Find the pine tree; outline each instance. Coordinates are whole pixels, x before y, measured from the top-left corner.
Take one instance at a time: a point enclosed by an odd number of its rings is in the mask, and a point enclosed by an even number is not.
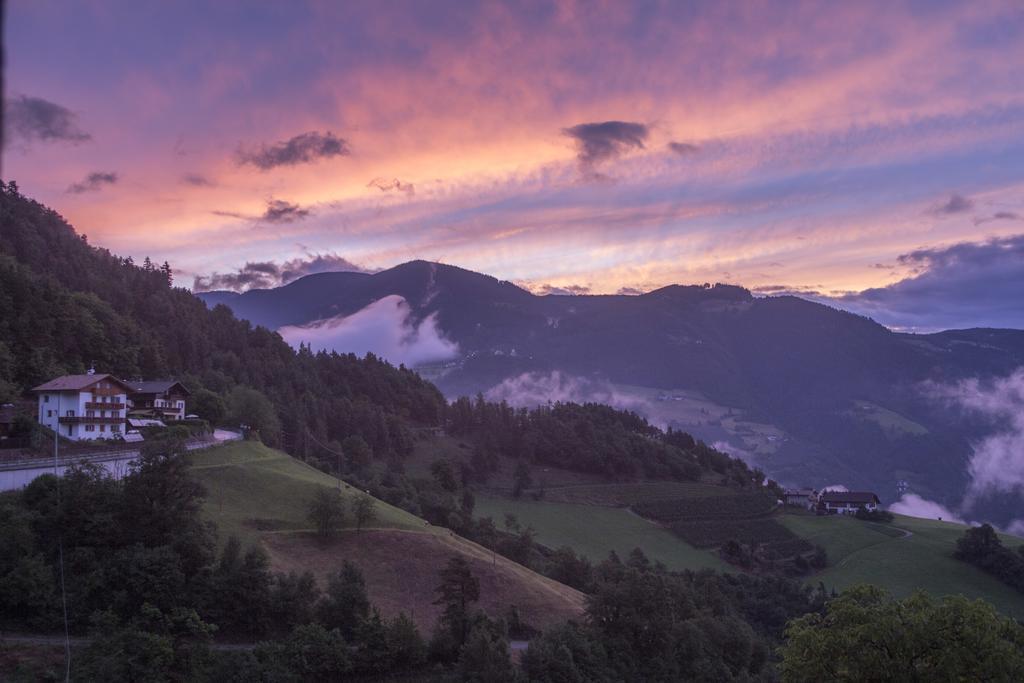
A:
[[[470,604],[478,601],[480,596],[479,580],[473,575],[466,560],[460,557],[453,557],[440,573],[441,583],[435,590],[439,597],[433,603],[445,607],[440,620],[442,624],[461,647],[466,641],[469,629],[470,613]]]

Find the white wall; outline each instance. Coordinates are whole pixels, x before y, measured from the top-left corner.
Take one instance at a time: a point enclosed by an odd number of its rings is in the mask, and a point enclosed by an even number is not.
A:
[[[95,396],[92,391],[66,391],[62,392],[41,392],[38,398],[38,422],[57,432],[62,436],[73,440],[92,439],[108,439],[124,433],[127,409],[127,395],[122,393],[112,396]],[[105,424],[92,424],[92,431],[86,430],[86,423],[59,423],[59,416],[87,417],[90,409],[95,417],[120,417],[121,423],[117,425]],[[119,403],[123,406],[116,410],[104,410],[100,408],[87,408],[86,404],[91,402],[104,403]]]

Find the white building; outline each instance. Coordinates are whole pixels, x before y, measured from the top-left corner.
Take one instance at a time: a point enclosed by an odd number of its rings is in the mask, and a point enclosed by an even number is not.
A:
[[[127,396],[130,390],[125,383],[108,374],[64,375],[32,389],[38,398],[38,422],[69,439],[76,440],[117,438],[124,435],[126,420]]]
[[[810,489],[788,489],[784,491],[783,498],[786,505],[796,506],[814,510],[813,509],[817,502],[817,491]]]
[[[149,413],[161,420],[185,420],[186,399],[191,393],[179,382],[172,379],[153,381],[134,381],[128,383],[131,390],[129,396],[129,407],[133,415],[144,413]]]
[[[863,508],[870,512],[877,510],[880,503],[879,497],[872,492],[842,491],[824,491],[819,498],[819,504],[824,512],[828,514],[856,514],[859,509]]]

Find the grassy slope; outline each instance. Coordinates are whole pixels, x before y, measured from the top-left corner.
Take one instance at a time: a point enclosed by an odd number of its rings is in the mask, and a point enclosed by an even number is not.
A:
[[[259,538],[261,530],[295,530],[308,529],[310,525],[306,518],[308,506],[318,487],[336,488],[338,480],[287,455],[256,442],[234,442],[192,454],[192,473],[207,489],[207,497],[204,513],[219,526],[221,541],[233,534],[250,543]],[[424,522],[413,515],[381,501],[376,502],[377,521],[372,526],[383,528],[424,529]],[[343,483],[343,497],[351,500],[359,491]]]
[[[668,530],[645,520],[626,509],[610,507],[526,500],[514,500],[506,497],[490,495],[477,495],[475,513],[479,517],[491,516],[500,527],[507,513],[513,513],[523,525],[533,526],[539,542],[552,548],[567,545],[594,561],[604,560],[613,549],[623,558],[635,547],[640,547],[652,561],[660,561],[671,569],[700,568],[727,569],[727,565],[713,553],[696,549],[682,541]]]
[[[952,557],[956,542],[966,527],[952,523],[898,516],[891,526],[911,532],[911,536],[897,535],[889,525],[870,525],[854,519],[842,517],[820,517],[802,514],[785,514],[778,519],[796,533],[825,548],[829,556],[830,568],[811,577],[812,582],[822,581],[828,586],[840,590],[857,583],[872,583],[888,589],[897,596],[905,596],[920,588],[934,595],[962,594],[970,598],[982,598],[992,603],[1005,613],[1020,619],[1024,617],[1024,596],[985,573]],[[1009,545],[1020,545],[1020,539],[1007,536],[1002,539]]]
[[[260,543],[269,551],[272,567],[278,571],[311,571],[320,579],[339,568],[343,560],[351,560],[364,569],[370,599],[389,617],[403,611],[410,614],[426,634],[432,630],[437,614],[433,601],[438,571],[452,556],[462,556],[470,562],[483,587],[480,606],[494,616],[506,616],[510,605],[516,605],[529,623],[543,627],[582,615],[584,599],[581,593],[523,567],[445,529],[428,525],[424,520],[378,500],[376,504],[377,518],[371,529],[342,531],[335,540],[323,545],[309,531],[305,510],[318,487],[336,488],[337,480],[283,453],[254,442],[235,442],[191,454],[193,475],[207,487],[204,514],[218,525],[222,544],[232,533],[247,543]],[[357,490],[345,484],[342,493],[347,499],[357,494]]]

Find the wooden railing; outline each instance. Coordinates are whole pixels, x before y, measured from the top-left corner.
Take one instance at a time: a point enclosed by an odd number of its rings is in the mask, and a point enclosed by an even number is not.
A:
[[[106,424],[123,424],[126,422],[125,418],[117,417],[80,416],[59,416],[59,422],[64,424],[83,423]]]
[[[85,403],[85,409],[110,410],[122,410],[126,407],[124,403],[107,403],[93,401]]]

